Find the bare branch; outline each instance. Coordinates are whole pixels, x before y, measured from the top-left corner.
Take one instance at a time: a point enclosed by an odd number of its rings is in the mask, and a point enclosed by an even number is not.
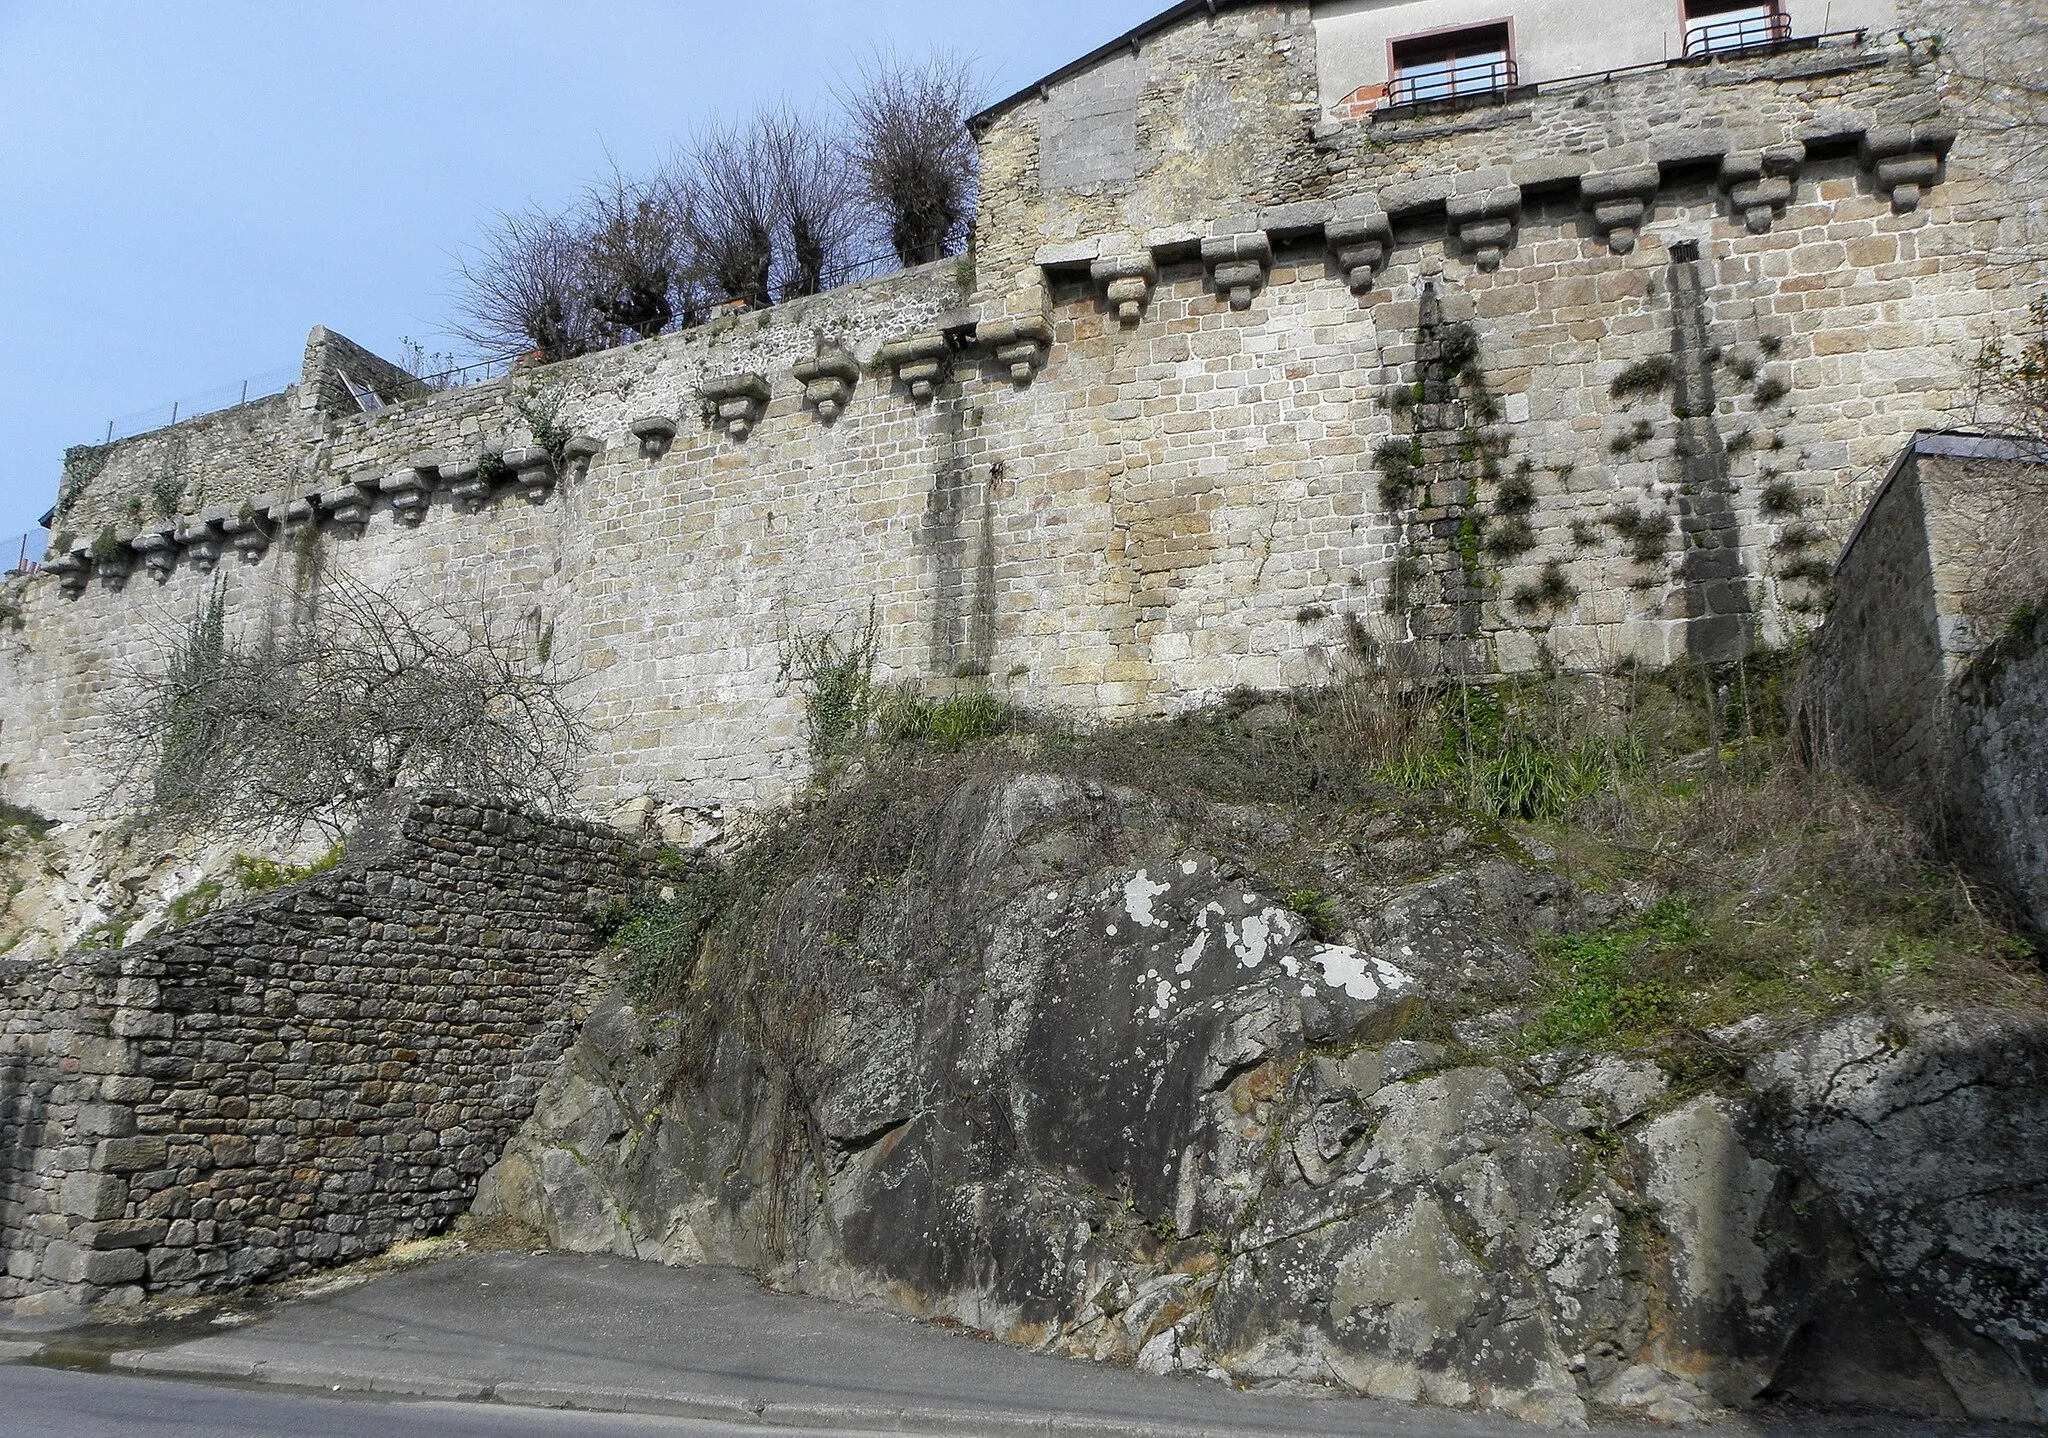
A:
[[[220,823],[246,829],[312,826],[337,831],[364,803],[400,784],[448,787],[553,806],[572,792],[590,731],[564,677],[545,651],[495,631],[488,617],[439,606],[410,606],[344,575],[325,581],[316,614],[270,642],[246,643],[227,634],[222,591],[177,642],[162,672],[142,679],[145,700],[129,735],[134,769],[147,780],[153,817],[176,824]]]

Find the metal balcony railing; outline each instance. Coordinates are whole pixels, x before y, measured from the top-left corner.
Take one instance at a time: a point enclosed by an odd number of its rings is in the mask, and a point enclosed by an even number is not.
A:
[[[1765,14],[1752,14],[1720,21],[1703,21],[1688,24],[1685,40],[1685,57],[1689,59],[1728,54],[1786,42],[1793,38],[1791,19],[1786,13],[1773,12]]]
[[[1398,74],[1389,86],[1386,104],[1390,107],[1492,94],[1514,87],[1519,82],[1513,58],[1496,55],[1416,67]]]

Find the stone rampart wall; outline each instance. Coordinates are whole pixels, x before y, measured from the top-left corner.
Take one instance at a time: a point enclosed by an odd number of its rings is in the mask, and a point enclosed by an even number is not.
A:
[[[2048,594],[1958,685],[1954,715],[1954,737],[1957,754],[1957,797],[1954,819],[1959,844],[2018,899],[2037,938],[2048,941],[2048,617]]]
[[[117,952],[75,952],[61,965],[22,970],[0,992],[0,1062],[7,1148],[0,1156],[0,1243],[8,1262],[0,1294],[35,1309],[140,1292],[185,1292],[270,1278],[370,1252],[441,1225],[466,1208],[476,1179],[527,1115],[550,1066],[576,1034],[592,984],[600,911],[624,897],[632,863],[626,844],[608,830],[536,819],[503,806],[438,796],[392,806],[364,823],[340,867]]]
[[[1313,33],[1301,8],[1240,6],[1155,37],[1140,53],[1135,179],[1087,178],[1057,203],[1036,186],[1036,100],[997,116],[983,141],[988,176],[974,278],[952,262],[370,415],[326,416],[289,488],[232,468],[207,480],[223,506],[137,538],[107,562],[74,555],[29,589],[24,630],[0,636],[0,791],[50,813],[103,804],[133,683],[217,583],[251,629],[316,613],[320,576],[340,570],[524,626],[576,670],[602,737],[583,797],[602,810],[647,793],[684,808],[777,803],[805,773],[799,698],[777,679],[789,636],[877,620],[881,678],[990,687],[1020,701],[1107,716],[1173,711],[1230,690],[1326,681],[1366,649],[1419,668],[1473,672],[1718,656],[1788,640],[1818,621],[1833,558],[1901,447],[1958,416],[1969,355],[2025,308],[2024,275],[1982,263],[2016,212],[1988,142],[1939,118],[1934,81],[1889,50],[1836,45],[1517,98],[1513,106],[1401,119],[1400,143],[1357,154],[1251,102],[1263,75],[1314,100]],[[1194,91],[1212,71],[1240,101],[1214,132]],[[1127,217],[1155,201],[1180,219],[1140,234]]]

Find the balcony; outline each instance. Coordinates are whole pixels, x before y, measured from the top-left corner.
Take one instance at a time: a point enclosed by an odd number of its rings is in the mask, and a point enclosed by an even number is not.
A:
[[[1518,78],[1515,61],[1507,55],[1496,54],[1424,64],[1401,70],[1389,85],[1385,106],[1390,108],[1495,95],[1517,86]]]
[[[1794,37],[1789,15],[1773,10],[1756,10],[1727,16],[1720,19],[1689,22],[1686,30],[1684,56],[1689,60],[1736,54],[1786,43]]]

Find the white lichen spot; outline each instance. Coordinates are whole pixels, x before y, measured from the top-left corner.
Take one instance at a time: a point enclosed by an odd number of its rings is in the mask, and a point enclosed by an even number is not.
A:
[[[1277,932],[1273,917],[1279,911],[1267,910],[1246,917],[1237,924],[1226,929],[1226,936],[1232,950],[1243,967],[1256,968],[1264,962]]]
[[[1048,903],[1057,904],[1061,902],[1061,893],[1056,890],[1048,892],[1047,899]]]
[[[1181,869],[1184,876],[1192,876],[1197,873],[1199,866],[1195,860],[1189,859],[1184,859],[1181,864]]]
[[[1325,983],[1331,987],[1341,989],[1351,998],[1363,1001],[1397,994],[1413,987],[1416,982],[1410,975],[1390,964],[1350,947],[1324,944],[1309,955],[1321,970]]]
[[[1106,935],[1110,937],[1115,937],[1118,933],[1118,927],[1112,924],[1106,926],[1105,931]]]
[[[1146,871],[1140,870],[1124,883],[1124,895],[1126,910],[1133,922],[1142,927],[1163,926],[1163,922],[1155,917],[1153,910],[1153,900],[1169,891],[1170,885],[1151,880]]]
[[[1211,902],[1196,915],[1194,935],[1183,952],[1177,966],[1177,973],[1188,974],[1197,967],[1207,946],[1213,922],[1222,918],[1224,911],[1219,903]]]

